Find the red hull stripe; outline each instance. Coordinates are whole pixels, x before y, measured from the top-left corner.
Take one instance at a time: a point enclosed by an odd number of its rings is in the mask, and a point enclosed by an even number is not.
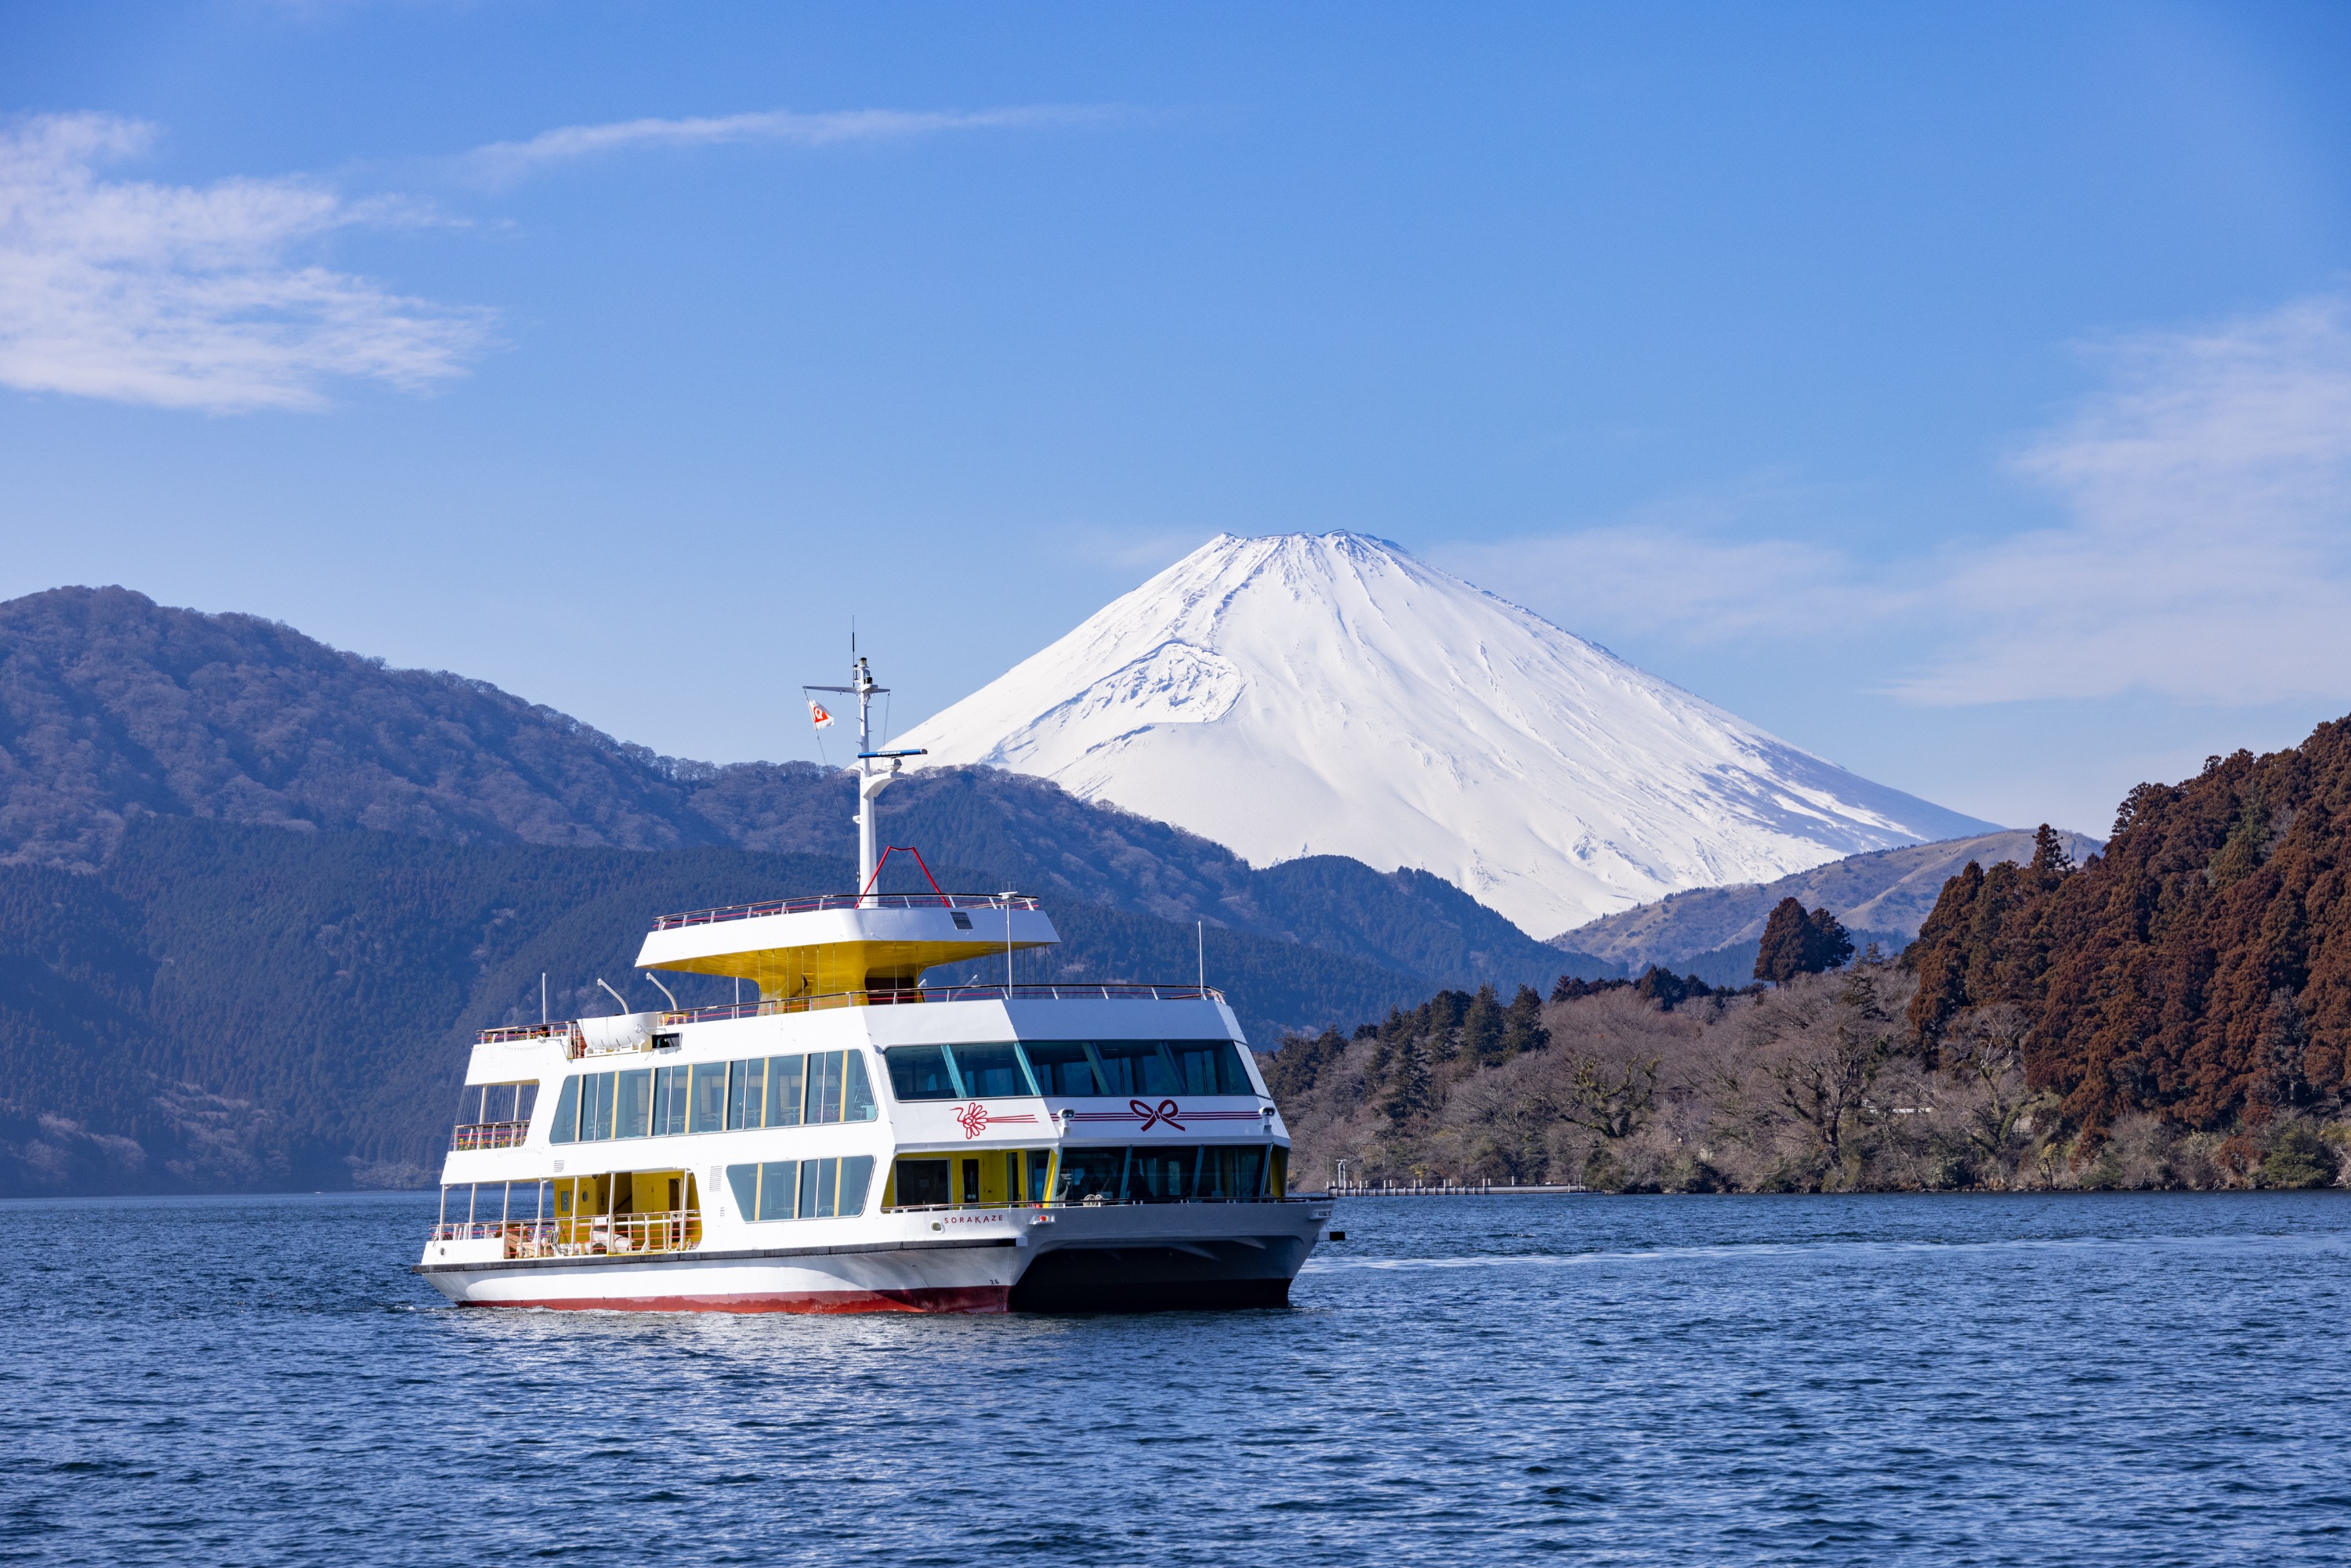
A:
[[[775,1292],[465,1301],[462,1306],[604,1311],[768,1312],[840,1314],[875,1312],[961,1313],[999,1313],[1008,1312],[1009,1286],[986,1286],[778,1293]]]

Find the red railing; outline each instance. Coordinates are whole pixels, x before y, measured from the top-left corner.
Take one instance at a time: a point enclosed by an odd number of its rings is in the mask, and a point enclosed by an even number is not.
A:
[[[1224,993],[1211,987],[1113,983],[1110,984],[1046,984],[944,986],[894,990],[863,990],[713,1006],[664,1012],[663,1026],[714,1021],[859,1006],[885,1006],[960,1001],[1010,1000],[1225,1000]]]
[[[836,894],[735,905],[657,916],[652,928],[657,931],[771,915],[838,909],[873,908],[931,908],[1002,910],[1036,910],[1040,901],[1028,895],[965,895],[934,893],[916,894]]]

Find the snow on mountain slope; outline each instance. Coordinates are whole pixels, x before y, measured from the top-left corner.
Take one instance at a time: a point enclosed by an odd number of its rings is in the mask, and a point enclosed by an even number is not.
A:
[[[1873,783],[1808,754],[1518,607],[1370,537],[1343,533],[1217,538],[1101,611],[1060,641],[900,738],[938,764],[992,764],[1051,779],[1079,797],[1106,800],[1219,841],[1259,867],[1305,854],[1350,855],[1384,872],[1409,865],[1444,876],[1538,936],[1688,888],[1770,880],[1852,853],[1990,831],[1994,826]]]

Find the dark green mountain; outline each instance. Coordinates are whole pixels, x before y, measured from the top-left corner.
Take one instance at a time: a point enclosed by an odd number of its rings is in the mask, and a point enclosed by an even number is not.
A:
[[[755,900],[787,890],[844,885],[846,862],[713,847],[656,852],[454,842],[380,832],[313,833],[152,817],[134,823],[96,873],[0,867],[0,1178],[11,1192],[237,1189],[421,1184],[437,1164],[467,1050],[480,1027],[537,1019],[543,971],[555,1017],[616,1011],[595,984],[601,976],[642,1008],[662,1003],[632,964],[651,914]],[[1426,982],[1280,938],[1210,929],[1206,942],[1208,979],[1228,991],[1252,1040],[1269,1049],[1283,1030],[1364,1017],[1417,996]],[[1052,910],[1065,944],[1050,955],[1021,956],[1019,979],[1190,979],[1198,960],[1193,926],[1071,901]],[[665,976],[687,1005],[726,998],[729,982]]]
[[[140,817],[177,816],[310,831],[371,829],[469,844],[507,843],[655,850],[725,845],[846,860],[853,854],[853,796],[846,775],[804,763],[710,766],[619,742],[562,714],[455,674],[389,668],[255,617],[168,609],[124,588],[55,590],[0,604],[0,862],[94,871]],[[884,833],[984,882],[1165,920],[1289,939],[1444,984],[1546,982],[1559,971],[1613,975],[1617,966],[1542,945],[1440,878],[1324,856],[1256,872],[1224,848],[1162,823],[1077,800],[1050,783],[987,768],[911,774],[881,799]]]

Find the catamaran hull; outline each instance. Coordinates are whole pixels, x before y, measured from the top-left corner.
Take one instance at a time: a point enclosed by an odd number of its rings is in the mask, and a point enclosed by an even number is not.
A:
[[[1282,1306],[1328,1215],[1327,1205],[1177,1205],[1155,1209],[1066,1209],[1049,1217],[1018,1211],[1003,1217],[1000,1236],[747,1253],[423,1262],[415,1270],[455,1303],[469,1306],[614,1311],[838,1313],[885,1312],[1125,1312]],[[1233,1224],[1246,1211],[1252,1224]]]

